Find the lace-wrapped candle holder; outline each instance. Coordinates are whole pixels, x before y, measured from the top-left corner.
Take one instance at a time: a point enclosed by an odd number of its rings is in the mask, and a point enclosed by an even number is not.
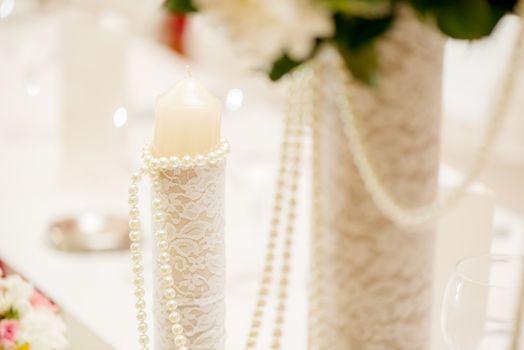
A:
[[[225,274],[224,217],[224,195],[226,158],[229,148],[226,140],[222,140],[217,148],[206,155],[191,157],[154,158],[151,153],[151,145],[145,148],[146,167],[153,169],[152,182],[153,232],[165,235],[165,241],[158,240],[154,247],[154,321],[155,339],[154,348],[160,350],[177,350],[181,349],[202,350],[223,350],[225,342]],[[187,341],[177,341],[177,334],[183,333]]]

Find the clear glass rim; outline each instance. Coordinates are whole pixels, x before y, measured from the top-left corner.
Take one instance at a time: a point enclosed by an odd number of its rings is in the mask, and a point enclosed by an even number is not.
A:
[[[524,271],[521,272],[522,277],[520,281],[516,283],[520,283],[516,285],[489,283],[483,282],[475,279],[470,276],[462,271],[461,272],[461,268],[465,263],[473,261],[482,259],[486,259],[492,262],[495,261],[519,261],[524,269],[524,255],[510,254],[481,254],[464,257],[457,261],[454,267],[454,273],[460,278],[468,282],[479,286],[493,288],[510,288],[521,287],[518,285],[524,283]]]

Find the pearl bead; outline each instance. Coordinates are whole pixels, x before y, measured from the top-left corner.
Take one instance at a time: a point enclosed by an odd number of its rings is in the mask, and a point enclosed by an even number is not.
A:
[[[141,322],[139,323],[137,328],[139,332],[143,333],[147,332],[148,328],[147,324],[145,322]]]
[[[168,242],[166,240],[162,240],[160,241],[159,241],[157,245],[159,250],[162,251],[167,251],[169,247]]]
[[[140,246],[138,243],[131,243],[130,246],[130,251],[133,253],[139,253],[141,251]]]
[[[147,317],[145,312],[143,311],[141,311],[137,313],[136,318],[140,321],[144,321],[146,318]]]
[[[172,287],[174,284],[174,279],[170,276],[165,276],[162,281],[163,283],[164,288]]]
[[[147,335],[143,334],[141,335],[140,335],[139,339],[139,343],[142,345],[144,345],[148,343],[149,341],[149,339]]]
[[[144,300],[143,299],[139,299],[139,301],[138,299],[135,305],[138,310],[140,310],[144,309],[146,305]]]
[[[132,180],[132,182],[139,182],[141,178],[141,174],[138,172],[134,172],[136,173],[133,173],[131,178]]]
[[[189,350],[189,348],[185,346],[182,346],[177,349],[179,350]]]
[[[157,240],[162,241],[167,239],[167,234],[165,230],[163,229],[161,229],[156,232],[156,236]]]
[[[139,231],[133,230],[129,232],[129,239],[133,242],[138,242],[140,239],[140,233],[138,232]]]
[[[132,254],[132,259],[133,261],[138,263],[139,262],[140,262],[142,258],[142,254],[139,252],[135,253]]]
[[[164,290],[164,298],[169,300],[174,299],[176,295],[176,291],[172,288],[168,288]]]
[[[177,310],[178,306],[178,304],[173,300],[169,300],[168,302],[167,300],[166,306],[168,311],[173,311]]]
[[[195,158],[195,162],[197,166],[201,166],[205,165],[206,161],[206,158],[202,155],[197,155]]]
[[[182,166],[185,168],[189,168],[193,165],[193,161],[191,157],[187,155],[182,158]]]
[[[153,218],[154,216],[154,221],[157,222],[161,222],[164,218],[164,214],[161,212],[156,212],[155,214],[154,212]]]
[[[160,164],[158,163],[160,163],[158,159],[154,158],[153,158],[151,162],[151,165],[154,169],[158,169]]]
[[[130,209],[129,216],[132,218],[137,218],[139,215],[139,209],[137,207],[133,207]]]
[[[163,252],[159,254],[159,261],[163,264],[169,263],[170,259],[170,257],[169,253],[165,252]]]
[[[136,288],[134,293],[136,297],[143,297],[145,293],[143,288],[139,288],[141,287],[137,288]]]
[[[131,219],[129,222],[129,227],[133,230],[135,230],[139,228],[140,224],[139,220],[135,218],[136,219]]]
[[[153,188],[157,191],[159,191],[161,188],[161,184],[160,180],[157,179],[153,181]]]
[[[166,170],[168,168],[169,162],[167,158],[165,157],[161,157],[159,160],[159,165],[161,169]]]
[[[170,161],[171,167],[176,168],[179,166],[180,166],[180,159],[178,157],[174,156],[170,158]]]
[[[133,272],[138,273],[142,272],[143,270],[143,268],[141,264],[137,263],[136,262],[133,266]]]
[[[129,186],[128,190],[129,194],[134,195],[136,195],[138,192],[139,188],[137,184],[133,184]]]
[[[182,334],[184,330],[182,326],[181,325],[177,323],[178,324],[174,324],[171,328],[171,330],[174,335],[178,335]]]
[[[180,313],[176,312],[171,312],[168,317],[169,321],[174,324],[180,322],[181,318]]]
[[[155,198],[152,202],[152,206],[154,210],[161,210],[162,208],[162,202],[159,198]]]
[[[142,286],[144,283],[144,281],[143,277],[139,276],[137,276],[136,278],[135,276],[134,284],[137,286]]]
[[[129,195],[128,203],[133,206],[137,205],[138,203],[138,197],[135,195],[131,195],[130,197]]]
[[[179,347],[185,346],[187,343],[187,338],[183,335],[177,335],[175,338],[175,344]]]
[[[147,165],[145,164],[143,164],[139,169],[139,174],[140,172],[141,176],[146,175],[149,173],[149,169]]]
[[[165,276],[166,275],[170,275],[172,271],[171,266],[167,264],[162,264],[160,268],[160,272]]]

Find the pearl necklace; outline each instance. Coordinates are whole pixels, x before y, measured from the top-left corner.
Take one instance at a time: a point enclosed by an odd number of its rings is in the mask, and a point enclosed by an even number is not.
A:
[[[275,252],[278,241],[283,239],[281,257],[280,276],[276,307],[276,312],[272,334],[271,349],[276,350],[281,349],[281,339],[288,296],[289,275],[291,270],[291,256],[296,217],[296,209],[305,122],[305,118],[310,115],[313,106],[312,102],[314,97],[308,87],[313,78],[313,72],[309,67],[294,71],[291,75],[291,84],[287,101],[284,130],[281,144],[279,165],[269,238],[266,247],[266,255],[254,313],[251,321],[247,340],[244,349],[251,350],[256,348],[261,328],[263,324],[263,316],[267,308],[267,301],[274,276],[275,264]],[[287,220],[283,234],[280,229],[282,229],[281,220],[285,208],[283,204],[287,204]],[[287,202],[283,202],[287,193]]]
[[[139,335],[138,340],[141,350],[149,350],[149,342],[146,309],[143,272],[143,261],[141,249],[142,238],[140,232],[140,213],[138,208],[139,200],[138,196],[139,184],[143,176],[148,175],[151,179],[154,191],[160,191],[160,176],[162,172],[179,168],[187,169],[204,166],[208,164],[215,164],[227,156],[229,145],[225,140],[221,140],[216,150],[204,155],[199,155],[195,157],[185,156],[181,159],[177,157],[165,157],[155,158],[152,154],[151,142],[144,148],[142,156],[143,164],[138,172],[134,173],[131,178],[131,184],[128,191],[129,195],[128,202],[130,206],[129,217],[130,237],[131,243],[130,248],[133,265],[134,281],[134,292],[136,299],[136,318],[138,322],[137,328]],[[182,315],[177,311],[178,307],[172,274],[171,257],[168,251],[168,234],[163,226],[166,215],[162,210],[160,199],[155,199],[152,204],[153,208],[153,219],[158,223],[160,228],[155,233],[155,243],[158,248],[160,265],[159,270],[162,276],[162,293],[169,313],[168,318],[174,338],[174,342],[179,350],[189,350],[188,340],[184,333],[184,329],[180,322]]]
[[[358,118],[353,111],[351,105],[351,94],[349,90],[350,75],[339,53],[336,57],[334,64],[340,78],[335,81],[337,96],[336,102],[339,108],[339,116],[342,120],[347,141],[347,147],[352,154],[356,166],[364,185],[376,204],[385,215],[399,226],[410,227],[424,225],[433,221],[460,201],[471,184],[480,174],[483,169],[502,126],[511,95],[517,76],[519,61],[519,54],[524,51],[524,26],[521,25],[516,43],[511,56],[510,61],[502,80],[502,87],[490,112],[485,133],[475,156],[466,169],[464,177],[456,189],[447,195],[421,207],[411,209],[407,209],[402,206],[390,195],[373,168],[372,163],[367,154],[365,144],[358,125]],[[524,16],[524,4],[520,0],[516,10],[520,17]]]
[[[320,350],[319,345],[319,340],[325,332],[322,314],[324,308],[322,295],[324,295],[324,277],[321,268],[324,264],[323,259],[324,257],[321,242],[321,228],[323,225],[323,220],[319,198],[319,194],[321,190],[320,179],[320,157],[320,139],[318,123],[319,113],[315,100],[313,104],[315,108],[310,119],[311,127],[311,149],[312,157],[311,161],[312,175],[312,229],[310,249],[311,251],[309,290],[310,309],[309,313],[310,331],[308,342],[311,349]],[[315,99],[319,97],[319,85],[318,72],[314,72],[316,78],[311,83],[310,88]]]

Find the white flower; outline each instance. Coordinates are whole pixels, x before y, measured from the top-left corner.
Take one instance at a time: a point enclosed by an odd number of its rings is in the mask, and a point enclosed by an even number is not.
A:
[[[11,308],[11,304],[7,298],[5,297],[4,293],[5,292],[0,289],[0,315],[3,314]]]
[[[333,25],[329,11],[320,5],[317,0],[195,0],[197,6],[202,12],[206,13],[223,27],[234,42],[247,50],[258,64],[268,66],[285,53],[295,60],[302,60],[311,52],[316,38],[332,35]]]
[[[30,343],[30,350],[61,350],[66,348],[68,344],[64,335],[66,327],[61,317],[50,309],[44,308],[39,308],[37,309],[33,309],[24,316],[20,321],[20,325],[19,342],[24,343]]]
[[[31,309],[31,305],[30,301],[33,291],[33,287],[17,275],[11,275],[0,280],[0,287],[3,291],[3,295],[0,299],[0,313],[4,312],[11,308],[17,311],[22,316]],[[6,310],[2,310],[3,306],[7,308]]]

